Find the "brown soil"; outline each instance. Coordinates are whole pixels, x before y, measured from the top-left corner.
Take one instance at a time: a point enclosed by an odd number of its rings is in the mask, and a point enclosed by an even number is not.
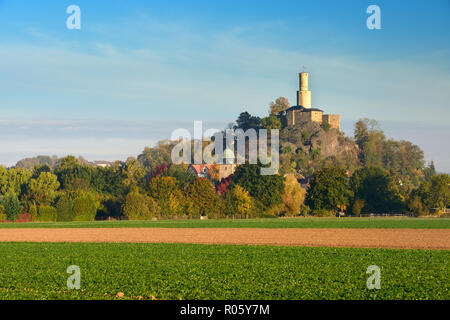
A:
[[[37,229],[0,229],[0,242],[112,242],[147,243],[186,243],[209,244],[243,244],[258,245],[346,247],[375,248],[428,249],[450,249],[450,229],[276,229],[242,228],[114,228],[46,229],[35,228]]]

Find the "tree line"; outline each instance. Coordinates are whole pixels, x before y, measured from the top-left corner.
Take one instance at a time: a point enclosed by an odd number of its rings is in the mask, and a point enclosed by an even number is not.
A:
[[[388,140],[372,120],[364,119],[356,122],[354,142],[359,148],[359,161],[356,167],[349,167],[341,162],[330,160],[318,168],[313,168],[313,175],[306,189],[299,183],[302,177],[292,170],[294,166],[280,167],[279,174],[271,176],[260,176],[261,164],[246,164],[238,166],[234,174],[220,181],[216,179],[199,178],[189,170],[187,165],[171,165],[171,151],[177,142],[163,141],[152,148],[145,148],[137,158],[131,157],[125,162],[116,161],[109,167],[92,166],[85,159],[69,156],[62,158],[42,156],[21,161],[13,168],[0,167],[0,220],[14,221],[23,213],[28,214],[33,221],[91,221],[95,219],[144,219],[197,218],[201,216],[235,218],[310,215],[334,215],[339,211],[356,215],[367,213],[402,213],[427,214],[432,211],[441,212],[448,206],[450,178],[448,174],[436,174],[433,163],[424,167],[423,153],[419,148],[406,141]],[[262,119],[243,112],[233,127],[242,129],[257,128],[283,127],[275,114]]]

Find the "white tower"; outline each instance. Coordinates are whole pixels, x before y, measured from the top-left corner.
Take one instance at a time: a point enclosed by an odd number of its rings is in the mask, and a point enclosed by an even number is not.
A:
[[[308,73],[304,72],[299,73],[300,82],[300,89],[297,93],[297,105],[302,106],[305,108],[311,108],[311,91],[308,90]]]

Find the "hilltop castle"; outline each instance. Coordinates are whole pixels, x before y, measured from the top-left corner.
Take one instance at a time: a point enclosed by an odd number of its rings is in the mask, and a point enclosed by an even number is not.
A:
[[[300,80],[300,84],[299,91],[297,91],[297,105],[291,107],[286,110],[286,123],[288,126],[292,126],[300,122],[305,122],[328,123],[330,127],[335,129],[340,130],[340,115],[323,114],[323,110],[316,108],[311,108],[311,92],[308,88],[308,73],[303,72],[299,74]]]

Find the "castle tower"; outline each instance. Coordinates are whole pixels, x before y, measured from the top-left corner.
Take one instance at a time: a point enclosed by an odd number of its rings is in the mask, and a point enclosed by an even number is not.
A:
[[[304,72],[303,72],[299,74],[300,79],[300,89],[297,93],[297,104],[298,106],[302,106],[305,108],[311,108],[311,91],[308,90],[308,73]]]

